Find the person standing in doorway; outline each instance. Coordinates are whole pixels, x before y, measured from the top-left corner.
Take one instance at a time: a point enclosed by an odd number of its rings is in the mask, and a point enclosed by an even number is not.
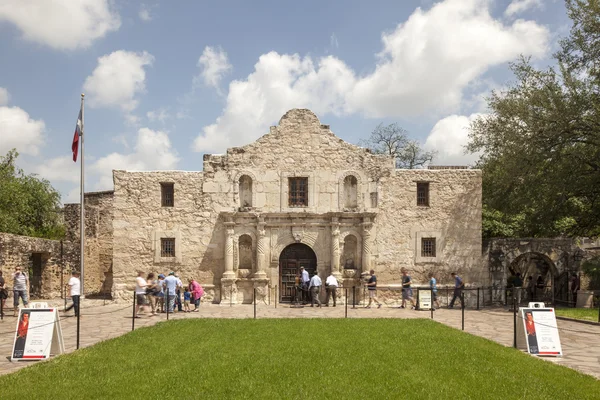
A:
[[[338,282],[334,275],[330,274],[326,279],[326,297],[325,306],[328,307],[329,305],[329,300],[331,296],[333,299],[333,307],[336,307],[336,293],[338,286]]]
[[[74,315],[77,316],[79,315],[80,307],[80,298],[81,290],[80,275],[78,271],[73,271],[72,276],[69,281],[68,284],[69,289],[72,300],[72,304],[64,310],[67,312],[74,308]]]
[[[527,301],[531,302],[534,301],[535,283],[533,279],[533,276],[529,275],[527,279],[527,283],[526,287],[527,293]]]
[[[455,284],[454,293],[448,308],[452,309],[457,298],[461,301],[461,306],[465,306],[462,302],[462,297],[461,297],[464,286],[464,283],[462,279],[458,276],[456,272],[452,272],[451,275],[455,282]]]
[[[367,283],[367,287],[369,296],[369,300],[368,304],[365,308],[371,308],[372,301],[373,302],[375,302],[378,306],[378,308],[381,308],[382,304],[378,301],[376,296],[377,288],[377,278],[374,270],[370,270],[370,275],[371,275]]]
[[[520,305],[521,301],[522,294],[523,280],[521,274],[522,273],[517,272],[513,281],[513,289],[517,307]]]
[[[571,291],[572,295],[573,307],[576,307],[577,303],[577,292],[579,291],[580,287],[580,279],[577,273],[573,273],[572,275],[571,284]]]
[[[307,304],[308,302],[309,293],[310,279],[308,271],[305,270],[304,266],[300,266],[301,280],[302,286],[303,300],[303,304]]]
[[[320,278],[316,272],[315,272],[314,276],[311,279],[309,283],[309,288],[311,292],[312,296],[311,303],[311,307],[314,307],[315,300],[317,303],[319,308],[320,306],[321,308],[321,302],[319,298],[321,286],[322,286],[322,282]]]
[[[433,273],[430,273],[429,278],[430,276],[429,284],[432,294],[432,301],[435,306],[434,311],[436,308],[440,308],[440,304],[438,299],[437,290],[437,281]]]
[[[23,303],[23,307],[27,307],[28,303],[27,290],[29,286],[29,282],[27,274],[22,271],[20,266],[17,266],[13,275],[13,292],[14,298],[13,302],[14,308],[14,317],[17,317],[19,309],[19,298],[21,298]]]
[[[412,282],[411,278],[408,274],[408,270],[402,267],[401,271],[402,275],[402,302],[400,308],[404,309],[406,305],[406,301],[409,300],[411,303],[411,309],[415,310],[415,304],[413,296],[412,287],[411,289]]]

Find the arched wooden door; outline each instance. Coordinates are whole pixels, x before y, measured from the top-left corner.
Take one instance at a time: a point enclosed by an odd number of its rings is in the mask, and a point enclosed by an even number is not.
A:
[[[304,267],[312,278],[317,268],[317,260],[316,255],[310,247],[304,244],[298,243],[287,246],[282,252],[279,259],[279,272],[280,302],[285,303],[292,302],[294,294],[295,278],[300,272],[300,267]]]

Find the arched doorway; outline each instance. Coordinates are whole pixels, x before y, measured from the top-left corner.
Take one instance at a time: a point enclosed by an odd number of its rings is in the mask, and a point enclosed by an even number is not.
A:
[[[298,243],[294,243],[284,248],[279,259],[279,272],[280,302],[292,302],[294,294],[295,278],[299,273],[300,267],[304,267],[311,277],[316,272],[317,264],[317,260],[316,255],[310,247],[304,244]]]
[[[534,286],[532,292],[534,299],[537,301],[551,302],[553,299],[553,294],[557,295],[557,287],[560,287],[560,283],[562,276],[558,275],[557,269],[555,265],[546,255],[535,252],[528,252],[520,255],[508,266],[506,287],[512,287],[512,280],[517,273],[520,273],[523,281],[523,287],[527,289],[528,283],[528,279],[531,275]]]

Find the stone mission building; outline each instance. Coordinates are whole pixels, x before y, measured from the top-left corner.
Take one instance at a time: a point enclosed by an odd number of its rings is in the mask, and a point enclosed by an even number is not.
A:
[[[462,272],[472,283],[485,281],[488,273],[481,261],[481,171],[457,167],[433,167],[416,170],[395,169],[394,160],[341,140],[308,109],[294,109],[287,112],[270,132],[247,146],[230,148],[225,155],[204,155],[203,172],[166,171],[154,172],[114,171],[114,191],[112,201],[112,292],[114,297],[128,297],[137,270],[160,272],[176,271],[183,280],[193,277],[204,285],[212,302],[240,303],[251,302],[254,288],[264,297],[269,287],[278,287],[278,302],[292,301],[295,276],[301,266],[324,279],[331,271],[345,286],[360,285],[360,273],[375,269],[380,285],[399,283],[401,267],[410,268],[413,280],[427,283],[427,272],[435,271],[440,279],[448,281],[451,270]]]

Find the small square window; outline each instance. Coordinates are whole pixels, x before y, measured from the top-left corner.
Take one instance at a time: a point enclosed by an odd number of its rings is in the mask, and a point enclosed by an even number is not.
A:
[[[173,238],[161,238],[161,257],[175,257],[175,239]]]
[[[436,238],[422,238],[421,241],[421,257],[436,257]]]
[[[417,206],[429,206],[429,182],[417,182]]]
[[[289,178],[289,207],[308,207],[308,177],[295,177],[293,178]]]
[[[174,184],[172,183],[161,183],[161,203],[162,207],[174,207]]]

